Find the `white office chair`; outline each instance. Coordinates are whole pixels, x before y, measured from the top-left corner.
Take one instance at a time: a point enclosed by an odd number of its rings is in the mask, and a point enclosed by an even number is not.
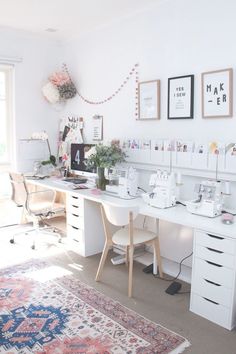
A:
[[[53,234],[59,236],[59,242],[61,242],[61,235],[55,227],[50,226],[45,223],[45,219],[47,219],[62,215],[65,213],[65,208],[63,204],[55,202],[56,192],[52,190],[42,190],[30,191],[24,177],[21,173],[9,172],[10,181],[12,186],[12,199],[16,204],[17,206],[21,206],[22,208],[23,217],[28,221],[33,222],[33,228],[25,232],[21,232],[15,235],[10,239],[10,243],[15,243],[15,236],[24,233],[28,234],[29,233],[34,232],[33,242],[31,248],[35,250],[35,235],[37,235],[41,232],[48,232],[53,231]]]
[[[129,263],[128,293],[128,297],[132,297],[132,289],[133,267],[133,260],[134,246],[141,244],[152,244],[154,249],[154,253],[155,253],[159,270],[160,277],[163,277],[162,266],[161,261],[159,241],[158,235],[156,233],[142,229],[138,229],[133,227],[133,222],[138,213],[138,207],[122,207],[104,203],[101,207],[102,218],[104,227],[105,235],[105,243],[102,255],[100,261],[95,280],[99,281],[107,256],[108,252],[110,248],[114,244],[120,245],[126,247],[126,263]],[[110,231],[109,224],[108,222],[116,226],[122,227],[112,235]]]

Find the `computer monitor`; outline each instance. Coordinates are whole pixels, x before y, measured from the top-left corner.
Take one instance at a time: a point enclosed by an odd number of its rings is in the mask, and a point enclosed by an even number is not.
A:
[[[86,155],[90,149],[95,145],[91,144],[85,144],[81,143],[81,144],[76,143],[72,143],[71,146],[71,170],[74,174],[87,177],[92,177],[96,176],[96,170],[94,169],[89,169],[86,165],[85,160],[86,162]]]

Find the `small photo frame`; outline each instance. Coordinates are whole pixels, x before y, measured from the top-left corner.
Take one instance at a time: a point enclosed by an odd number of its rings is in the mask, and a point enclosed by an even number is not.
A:
[[[202,116],[205,118],[228,117],[232,117],[233,105],[233,101],[232,97],[233,91],[233,69],[231,68],[226,69],[202,73]]]
[[[138,86],[139,96],[139,120],[145,120],[160,119],[160,80],[154,80],[150,81],[140,82]]]
[[[189,75],[185,76],[175,77],[168,79],[168,119],[193,119],[194,90],[194,75]]]
[[[98,115],[94,115],[93,118],[92,124],[93,124],[92,128],[93,134],[93,141],[102,141],[103,139],[103,116]]]

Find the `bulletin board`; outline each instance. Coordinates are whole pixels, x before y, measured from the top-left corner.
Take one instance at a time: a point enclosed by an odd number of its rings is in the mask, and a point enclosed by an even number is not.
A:
[[[70,149],[71,143],[83,143],[83,140],[81,132],[81,120],[79,117],[73,116],[68,116],[70,117],[63,118],[60,120],[59,131],[58,152],[58,159],[61,164],[66,167],[68,167],[70,163]]]

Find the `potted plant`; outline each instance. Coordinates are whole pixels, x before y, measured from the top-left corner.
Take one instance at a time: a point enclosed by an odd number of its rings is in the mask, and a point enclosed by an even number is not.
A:
[[[90,151],[87,157],[86,163],[87,167],[92,168],[96,168],[98,177],[97,178],[97,188],[102,189],[100,190],[105,190],[106,182],[104,171],[106,167],[108,169],[114,166],[118,163],[124,162],[126,155],[122,150],[119,145],[119,141],[113,141],[108,145],[102,144],[98,144],[93,147]]]

